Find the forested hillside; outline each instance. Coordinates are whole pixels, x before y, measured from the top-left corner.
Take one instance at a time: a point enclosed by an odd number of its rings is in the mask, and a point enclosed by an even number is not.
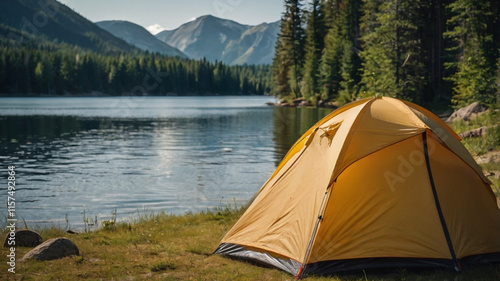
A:
[[[0,93],[14,95],[36,94],[51,95],[59,95],[84,94],[96,91],[109,95],[165,95],[169,94],[186,95],[247,95],[252,94],[261,95],[270,91],[271,66],[228,66],[220,62],[211,63],[205,60],[187,60],[151,53],[106,55],[100,54],[68,45],[43,42],[20,45],[12,45],[7,42],[0,41]]]
[[[18,42],[24,42],[34,37],[38,39],[61,42],[82,47],[93,51],[111,54],[122,52],[134,52],[135,48],[124,41],[114,36],[108,32],[100,28],[90,21],[63,4],[55,0],[2,0],[0,3],[0,38],[7,39]]]
[[[273,66],[274,93],[281,97],[293,98],[302,97],[314,102],[320,99],[337,101],[342,104],[361,97],[372,96],[377,94],[401,98],[423,104],[452,104],[462,106],[476,100],[489,104],[498,102],[500,78],[499,66],[500,32],[500,1],[494,0],[316,0],[309,1],[285,0],[285,10],[282,16],[280,33],[278,38]]]

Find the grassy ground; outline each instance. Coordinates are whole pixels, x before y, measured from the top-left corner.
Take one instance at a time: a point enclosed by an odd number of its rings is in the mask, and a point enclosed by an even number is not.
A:
[[[458,120],[449,125],[456,133],[461,133],[484,126],[490,127],[485,136],[484,137],[463,139],[462,142],[465,146],[476,159],[491,181],[498,187],[500,187],[500,111],[497,109],[492,109],[468,121]]]
[[[469,121],[458,120],[449,125],[454,131],[458,133],[462,133],[470,130],[479,128],[483,126],[491,127],[483,138],[472,138],[464,139],[463,142],[464,144],[474,156],[479,155],[483,155],[489,151],[496,150],[500,150],[500,112],[496,111],[489,111],[484,113]]]
[[[65,236],[71,239],[80,249],[80,256],[42,262],[34,261],[16,263],[16,275],[7,272],[8,266],[5,262],[0,263],[0,280],[74,280],[78,279],[99,280],[293,280],[292,276],[279,270],[257,266],[246,262],[234,260],[211,254],[223,236],[236,221],[241,214],[242,210],[235,211],[225,210],[217,213],[203,213],[180,216],[161,214],[143,215],[132,224],[121,223],[89,233],[68,234],[57,228],[43,229],[39,232],[45,240],[56,237]],[[398,269],[385,272],[357,272],[346,275],[327,277],[310,276],[307,280],[416,280],[442,280],[500,280],[500,265],[482,265],[467,268],[460,275],[449,269],[433,269],[413,271]],[[31,249],[27,248],[17,248],[16,253],[18,260]],[[4,257],[8,254],[6,248],[2,248],[0,255]]]

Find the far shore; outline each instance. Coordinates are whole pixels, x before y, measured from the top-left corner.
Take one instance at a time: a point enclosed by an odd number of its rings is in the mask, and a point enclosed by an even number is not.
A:
[[[192,97],[219,96],[233,96],[252,97],[250,96],[274,97],[270,94],[260,95],[256,95],[252,94],[248,95],[241,95],[237,94],[229,95],[223,95],[216,93],[204,93],[206,94],[192,93],[181,94],[173,93],[168,93],[164,95],[150,95],[148,94],[140,96],[138,95],[129,95],[126,93],[119,95],[113,95],[101,92],[95,91],[97,92],[79,93],[67,93],[60,95],[47,94],[27,93],[20,94],[4,93],[0,93],[0,98],[5,97],[11,98],[18,97],[185,97],[183,96]]]

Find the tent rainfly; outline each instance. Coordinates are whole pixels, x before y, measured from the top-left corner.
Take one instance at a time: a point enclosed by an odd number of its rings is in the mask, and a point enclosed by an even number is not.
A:
[[[299,278],[311,274],[329,274],[342,271],[385,267],[440,266],[454,268],[459,272],[462,263],[492,261],[500,261],[500,213],[491,184],[473,158],[462,144],[459,136],[441,120],[429,111],[412,103],[388,97],[376,97],[357,101],[337,109],[308,130],[293,146],[270,178],[260,189],[251,205],[225,236],[214,253],[231,257],[251,260],[279,268]]]

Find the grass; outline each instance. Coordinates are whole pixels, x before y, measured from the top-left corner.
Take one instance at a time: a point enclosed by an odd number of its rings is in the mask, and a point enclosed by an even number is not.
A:
[[[8,266],[5,262],[0,263],[1,280],[72,280],[79,279],[102,280],[294,280],[291,275],[276,269],[257,266],[248,262],[233,260],[216,255],[211,255],[223,236],[242,214],[243,209],[233,210],[227,209],[213,213],[208,212],[178,216],[161,213],[142,215],[132,223],[116,223],[114,228],[102,228],[96,231],[78,234],[68,234],[58,228],[41,228],[40,233],[45,240],[56,237],[65,236],[71,239],[79,248],[81,255],[77,257],[71,257],[44,262],[30,261],[16,264],[16,274],[7,273]],[[377,281],[388,280],[450,280],[500,280],[500,265],[481,265],[467,268],[460,275],[449,269],[438,269],[416,270],[396,269],[383,272],[370,271],[327,277],[310,276],[305,280],[373,280]],[[18,260],[31,248],[16,248],[16,254]],[[4,257],[8,254],[6,248],[2,248],[0,255]]]
[[[485,126],[490,128],[484,137],[470,138],[463,139],[462,142],[474,157],[482,159],[489,153],[500,153],[500,110],[493,108],[482,114],[477,115],[476,117],[468,121],[462,120],[458,120],[449,125],[455,132],[460,133]],[[495,186],[500,188],[500,178],[498,178],[498,173],[500,173],[500,162],[493,162],[491,161],[486,163],[480,164],[481,167]],[[490,175],[491,171],[497,175],[492,174]]]
[[[153,272],[157,272],[169,270],[174,270],[178,267],[171,261],[159,261],[161,262],[157,262],[152,265],[151,264],[150,270]]]
[[[448,125],[458,134],[471,130],[479,128],[484,126],[491,127],[487,132],[485,136],[481,138],[468,138],[463,140],[462,142],[471,153],[474,156],[482,155],[493,150],[500,150],[500,112],[497,110],[489,110],[488,112],[481,114],[474,118],[468,121],[462,120],[458,120]]]
[[[500,189],[500,178],[498,175],[500,172],[500,162],[488,162],[490,163],[480,164],[480,165],[482,169],[490,180],[496,187]],[[497,194],[497,190],[495,188],[494,191],[498,198],[499,195],[500,197],[500,194]]]

